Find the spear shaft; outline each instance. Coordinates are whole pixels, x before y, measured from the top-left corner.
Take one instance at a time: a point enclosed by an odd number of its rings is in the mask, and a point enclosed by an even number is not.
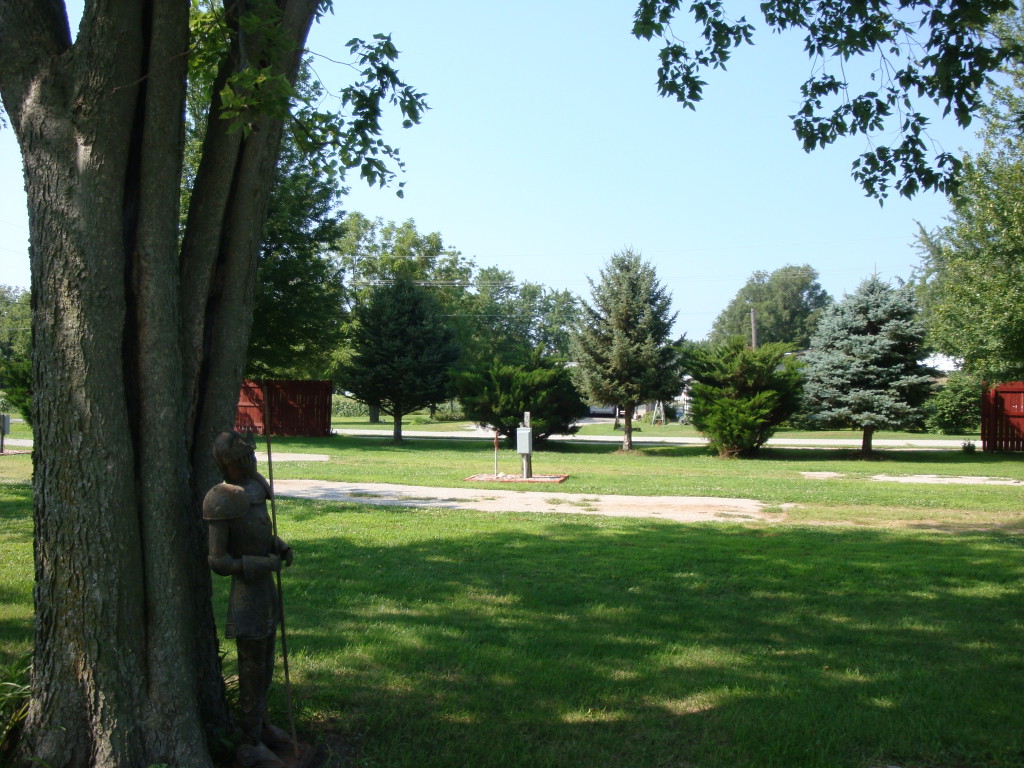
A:
[[[293,751],[294,756],[298,757],[298,743],[293,708],[293,698],[290,677],[289,662],[281,575],[280,570],[275,573],[276,580],[281,639],[282,659],[285,682],[287,706]],[[265,381],[261,387],[263,397],[264,435],[266,443],[267,455],[268,481],[270,488],[270,495],[272,526],[273,534],[276,541],[278,534],[275,491],[274,487],[268,390]]]

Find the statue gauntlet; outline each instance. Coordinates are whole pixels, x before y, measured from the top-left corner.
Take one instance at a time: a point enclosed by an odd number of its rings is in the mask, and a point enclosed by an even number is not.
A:
[[[243,578],[247,582],[252,581],[263,575],[272,572],[280,572],[281,568],[281,559],[276,555],[272,554],[265,556],[253,556],[247,555],[242,557]]]

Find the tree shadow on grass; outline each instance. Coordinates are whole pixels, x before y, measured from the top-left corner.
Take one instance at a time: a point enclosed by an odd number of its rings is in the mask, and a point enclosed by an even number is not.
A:
[[[863,766],[874,761],[915,765],[1019,764],[1021,743],[1010,724],[1024,709],[1024,662],[1018,637],[1024,569],[1014,540],[994,535],[943,536],[885,532],[666,525],[652,522],[562,519],[517,530],[512,518],[487,529],[437,534],[407,512],[375,510],[370,520],[338,506],[330,517],[349,516],[352,532],[299,542],[302,563],[289,574],[291,644],[299,658],[298,694],[308,717],[339,713],[338,726],[366,763],[382,766]],[[364,543],[358,527],[369,524],[394,530],[387,545]]]

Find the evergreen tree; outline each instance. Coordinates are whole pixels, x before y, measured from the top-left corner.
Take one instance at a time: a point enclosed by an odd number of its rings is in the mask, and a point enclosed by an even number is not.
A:
[[[601,281],[596,284],[591,279],[593,306],[582,302],[580,322],[571,342],[573,359],[577,365],[571,370],[577,387],[593,403],[619,405],[624,411],[623,450],[632,450],[632,419],[636,405],[644,401],[669,398],[681,389],[676,352],[668,340],[675,314],[670,312],[670,295],[657,279],[654,268],[630,250],[614,254],[601,272]]]
[[[754,348],[749,347],[743,338],[737,336],[716,344],[695,344],[684,351],[685,369],[694,379],[689,388],[691,421],[709,440],[710,448],[723,457],[750,456],[757,452],[771,436],[779,425],[799,409],[802,380],[799,362],[790,353],[795,349],[790,345],[774,342]]]
[[[353,398],[392,416],[394,421],[394,442],[401,442],[402,416],[436,403],[444,398],[448,387],[449,370],[457,358],[458,350],[435,300],[428,290],[406,278],[400,278],[390,283],[374,287],[367,302],[355,306],[351,340],[352,356],[339,372],[340,387],[352,393]]]
[[[800,266],[787,265],[772,272],[756,271],[715,320],[709,337],[712,342],[723,342],[731,336],[740,335],[752,343],[752,327],[751,310],[755,312],[758,344],[777,342],[792,344],[801,350],[809,346],[810,338],[822,310],[833,301],[818,281],[818,273],[807,264]]]
[[[456,388],[467,418],[494,429],[510,440],[515,434],[525,412],[530,411],[535,444],[541,443],[553,434],[573,434],[579,429],[574,423],[589,412],[575,387],[564,361],[544,354],[543,349],[537,348],[528,364],[508,364],[496,359],[486,371],[466,371],[457,376]]]
[[[805,403],[812,419],[825,424],[850,426],[863,430],[862,454],[871,454],[873,432],[880,428],[898,428],[910,424],[919,416],[918,408],[929,394],[932,382],[931,372],[922,364],[924,331],[920,322],[913,291],[911,287],[893,288],[874,276],[863,282],[856,292],[828,310],[820,321],[805,359]]]

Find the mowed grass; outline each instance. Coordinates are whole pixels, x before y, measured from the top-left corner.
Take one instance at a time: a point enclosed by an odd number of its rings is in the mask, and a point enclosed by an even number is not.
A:
[[[899,524],[941,525],[951,528],[1019,524],[1023,487],[1011,485],[932,484],[885,482],[874,479],[878,475],[997,478],[1024,483],[1024,463],[1019,455],[971,453],[955,450],[881,450],[875,460],[863,461],[853,449],[764,448],[761,458],[750,460],[723,460],[709,455],[702,446],[642,445],[632,454],[619,453],[614,443],[554,443],[533,457],[534,474],[569,474],[568,481],[554,485],[467,482],[471,475],[494,472],[494,449],[491,440],[415,438],[395,447],[388,438],[335,436],[330,438],[273,438],[273,451],[327,454],[327,462],[275,462],[274,473],[279,478],[333,480],[542,492],[553,496],[561,493],[706,496],[756,499],[785,514],[790,522],[845,522],[858,525]],[[499,450],[498,470],[512,474],[521,472],[521,460],[514,451],[503,447]],[[837,476],[812,478],[804,473],[824,473]]]
[[[322,739],[328,765],[396,767],[699,766],[710,768],[784,766],[1012,766],[1024,764],[1021,717],[1024,708],[1024,653],[1021,642],[1024,535],[1007,531],[944,532],[841,526],[755,525],[694,525],[569,515],[492,514],[281,500],[280,529],[297,551],[296,564],[284,574],[291,668],[300,728],[309,739]],[[30,490],[25,485],[0,483],[0,664],[17,657],[30,644],[31,578]],[[227,579],[215,579],[215,606],[223,614]],[[278,721],[284,721],[285,702],[280,684],[272,702]],[[227,642],[226,673],[234,672],[233,648]]]
[[[562,486],[473,485],[463,478],[493,469],[493,445],[482,440],[410,440],[397,448],[382,438],[273,439],[274,451],[327,453],[329,462],[275,462],[274,476],[563,492],[730,496],[758,499],[785,514],[786,523],[680,525],[658,521],[562,515],[496,514],[279,499],[280,529],[298,553],[285,581],[291,664],[300,731],[322,744],[329,766],[397,766],[637,766],[943,767],[1024,766],[1024,565],[1020,486],[914,485],[875,481],[875,474],[1024,478],[1020,456],[946,451],[885,451],[869,462],[846,450],[771,449],[753,461],[720,461],[694,446],[647,446],[632,454],[615,453],[616,445],[564,444],[534,455],[535,473],[571,473]],[[10,466],[30,472],[29,456],[0,458],[0,593],[0,667],[17,659],[31,644],[31,507],[29,486],[11,481]],[[519,456],[503,448],[498,468],[517,473]],[[224,613],[227,579],[215,579],[216,613]],[[285,699],[278,685],[272,706],[283,722]],[[233,647],[225,641],[227,675],[234,672]],[[809,480],[802,472],[835,472],[839,477]]]

